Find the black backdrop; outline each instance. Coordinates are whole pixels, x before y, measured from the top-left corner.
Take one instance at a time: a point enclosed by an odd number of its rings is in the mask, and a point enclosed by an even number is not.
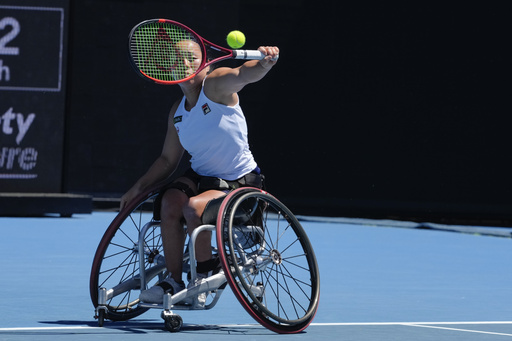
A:
[[[131,70],[127,57],[127,36],[132,26],[145,19],[162,17],[184,22],[210,41],[223,43],[229,30],[239,29],[247,35],[247,48],[255,48],[262,43],[281,47],[280,61],[267,77],[259,83],[247,86],[239,95],[248,120],[251,148],[267,177],[268,190],[289,205],[298,214],[476,221],[482,223],[509,223],[512,210],[509,151],[510,91],[508,72],[510,57],[505,50],[509,44],[510,21],[506,17],[506,8],[495,5],[409,5],[396,6],[380,3],[369,5],[348,5],[333,1],[274,1],[263,4],[253,0],[227,1],[169,1],[76,0],[71,2],[64,189],[69,192],[89,193],[98,196],[116,197],[130,187],[159,154],[166,129],[166,117],[172,103],[181,96],[179,88],[148,83]]]

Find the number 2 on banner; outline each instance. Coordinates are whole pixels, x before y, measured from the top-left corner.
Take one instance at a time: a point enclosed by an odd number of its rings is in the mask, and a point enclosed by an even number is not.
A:
[[[14,18],[10,17],[5,17],[0,20],[0,30],[4,30],[8,25],[12,29],[2,36],[0,36],[0,55],[19,55],[19,47],[6,47],[6,45],[14,39],[15,39],[20,31],[20,25],[18,21]]]

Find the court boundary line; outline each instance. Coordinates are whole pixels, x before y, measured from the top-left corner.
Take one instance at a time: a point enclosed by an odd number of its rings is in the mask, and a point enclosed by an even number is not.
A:
[[[509,324],[512,325],[512,321],[445,321],[439,322],[355,322],[311,323],[311,326],[405,326],[431,328],[459,331],[479,333],[494,334],[499,335],[512,336],[512,334],[499,333],[474,330],[445,327],[440,327],[443,325],[505,325]],[[41,331],[64,330],[76,330],[99,329],[110,329],[109,326],[100,327],[98,326],[54,326],[50,327],[8,327],[4,328],[0,327],[0,332],[20,332]],[[254,323],[256,324],[220,324],[215,326],[222,327],[258,327],[262,325]],[[127,325],[117,325],[115,329],[133,328],[133,326]],[[144,325],[137,325],[138,328],[144,328]]]
[[[467,329],[453,328],[430,325],[412,324],[404,324],[404,326],[409,326],[413,327],[437,329],[464,332],[474,333],[487,334],[495,335],[508,336],[512,336],[512,334],[508,333],[503,333],[484,331]]]
[[[14,327],[0,328],[0,332],[14,332],[18,331],[22,332],[23,331],[41,331],[62,330],[76,330],[87,329],[102,328],[102,327],[80,326],[75,326],[73,327]]]
[[[417,325],[470,325],[481,325],[504,324],[512,324],[512,321],[441,321],[437,322],[433,321],[431,322],[345,322],[335,323],[311,323],[312,326],[316,325],[319,326],[325,325],[326,326],[332,325],[349,326],[366,325],[370,326],[389,325],[408,325],[412,324]]]

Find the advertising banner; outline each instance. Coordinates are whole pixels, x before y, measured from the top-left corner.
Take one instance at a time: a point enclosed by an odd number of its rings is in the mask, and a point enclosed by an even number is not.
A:
[[[65,78],[67,48],[68,0],[40,0],[36,1],[18,0],[0,0],[0,192],[61,192],[62,179],[65,109]]]

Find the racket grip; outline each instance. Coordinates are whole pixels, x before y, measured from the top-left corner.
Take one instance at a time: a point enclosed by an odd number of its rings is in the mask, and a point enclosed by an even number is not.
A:
[[[253,60],[259,60],[264,59],[266,55],[261,52],[262,51],[256,50],[233,50],[233,57],[234,59]],[[277,60],[278,56],[272,59],[273,60]]]

